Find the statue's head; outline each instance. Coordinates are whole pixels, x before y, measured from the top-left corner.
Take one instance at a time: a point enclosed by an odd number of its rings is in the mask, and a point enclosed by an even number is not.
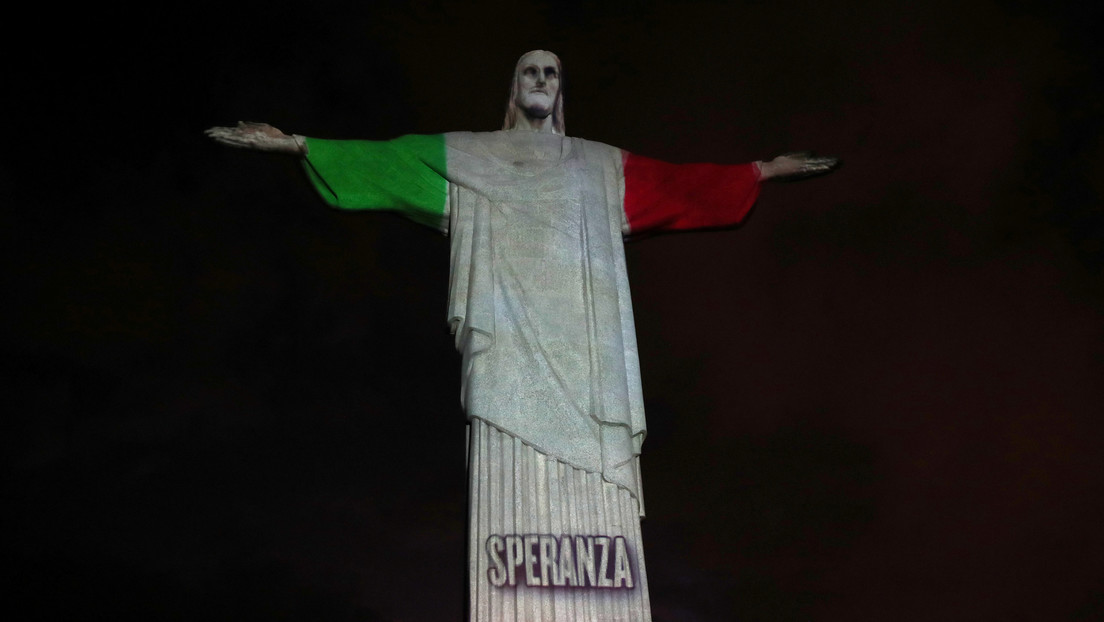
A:
[[[542,50],[534,50],[522,55],[517,62],[506,113],[503,129],[515,129],[521,116],[534,120],[539,120],[551,117],[553,133],[565,135],[562,88],[562,66],[560,60],[554,53]]]

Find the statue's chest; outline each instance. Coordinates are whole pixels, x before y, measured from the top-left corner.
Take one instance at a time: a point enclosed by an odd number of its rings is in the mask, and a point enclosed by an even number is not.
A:
[[[555,237],[567,236],[574,238],[580,235],[587,218],[606,218],[604,180],[600,172],[591,169],[578,160],[569,160],[532,174],[526,173],[526,163],[519,165],[512,175],[514,181],[500,186],[502,191],[496,199],[496,211],[503,216],[503,220],[519,227],[548,228],[547,235]]]

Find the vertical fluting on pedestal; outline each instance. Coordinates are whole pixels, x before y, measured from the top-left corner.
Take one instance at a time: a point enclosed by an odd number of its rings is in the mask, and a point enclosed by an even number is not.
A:
[[[629,491],[603,480],[600,474],[577,469],[539,451],[479,419],[472,419],[469,447],[469,573],[471,622],[647,622],[651,620],[637,501]],[[632,587],[527,585],[526,572],[517,567],[514,585],[493,586],[490,576],[492,562],[488,547],[489,537],[526,536],[551,536],[559,542],[578,537],[609,537],[607,553],[612,555],[614,538],[623,537],[632,576]]]

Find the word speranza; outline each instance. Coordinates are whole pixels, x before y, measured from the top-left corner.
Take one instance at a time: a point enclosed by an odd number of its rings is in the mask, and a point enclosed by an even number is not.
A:
[[[567,535],[560,537],[549,535],[491,535],[485,543],[491,566],[488,570],[488,578],[493,587],[516,586],[523,577],[525,585],[531,587],[588,587],[633,589],[634,582],[627,546],[623,537]]]

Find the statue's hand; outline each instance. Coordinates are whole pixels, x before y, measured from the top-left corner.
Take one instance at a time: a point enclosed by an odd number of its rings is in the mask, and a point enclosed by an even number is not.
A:
[[[761,163],[761,180],[771,179],[785,181],[796,180],[829,173],[839,165],[839,159],[834,157],[815,156],[810,152],[795,152],[781,155],[768,162]]]
[[[306,154],[306,145],[300,137],[290,136],[270,125],[264,123],[246,122],[239,121],[236,127],[214,127],[206,130],[205,134],[220,143],[234,147],[252,149],[262,151],[295,154]]]

